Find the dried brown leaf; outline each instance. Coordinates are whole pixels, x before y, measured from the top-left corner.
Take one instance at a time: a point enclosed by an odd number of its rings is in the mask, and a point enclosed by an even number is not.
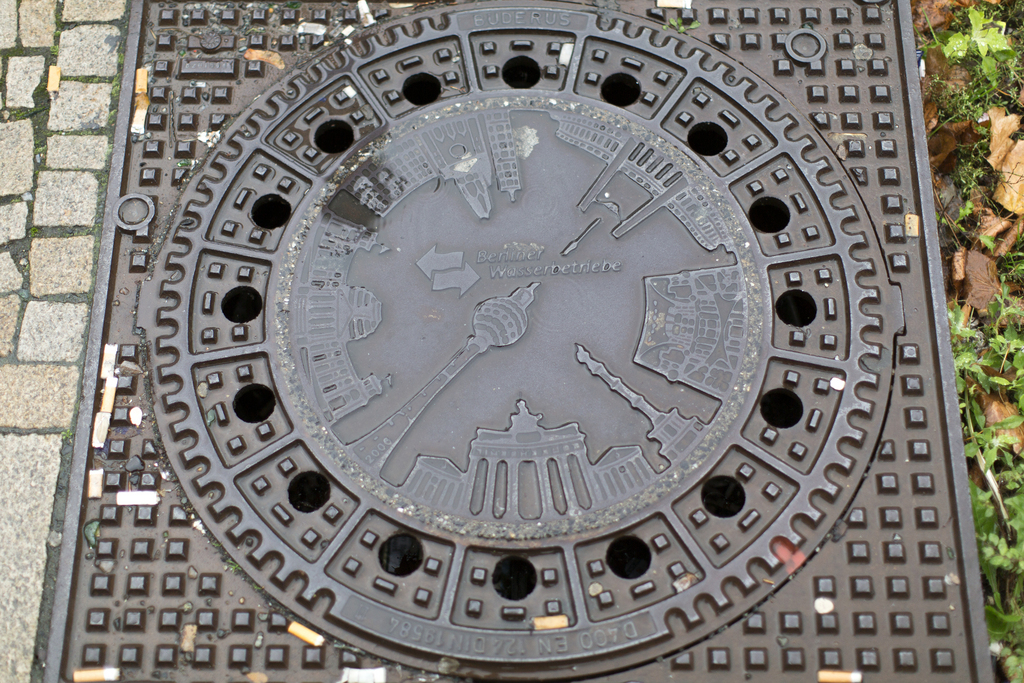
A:
[[[934,131],[928,142],[928,148],[930,164],[939,173],[948,174],[953,170],[956,160],[955,152],[958,144],[957,138],[947,126],[942,126]]]
[[[953,254],[951,261],[951,274],[952,278],[955,283],[960,283],[965,279],[965,275],[967,248],[962,246],[958,251]]]
[[[911,4],[914,27],[920,32],[926,35],[930,35],[932,31],[937,31],[945,29],[953,18],[953,12],[962,4],[953,0],[912,0]],[[967,2],[963,4],[973,4],[973,2]]]
[[[926,92],[930,91],[934,84],[939,84],[943,87],[956,91],[962,90],[973,81],[970,73],[966,68],[957,64],[950,64],[941,49],[928,49],[925,57],[926,77],[927,83],[922,83],[922,90]]]
[[[279,53],[274,51],[249,48],[243,55],[245,59],[250,60],[262,61],[282,70],[286,67],[283,59]]]
[[[991,109],[987,112],[991,126],[990,154],[987,158],[988,163],[995,169],[1000,170],[1006,157],[1015,144],[1011,136],[1020,129],[1021,116],[1014,114],[1006,114],[1005,108],[999,107]]]
[[[1004,174],[993,195],[993,199],[1008,210],[1016,214],[1024,214],[1024,141],[1015,141],[1003,160],[1001,166],[996,169]]]
[[[939,118],[938,108],[935,102],[929,100],[924,106],[924,116],[926,127],[926,132],[929,133],[937,127]],[[1024,90],[1022,90],[1022,95],[1024,95]]]
[[[944,174],[952,172],[955,166],[957,148],[963,145],[971,145],[977,143],[982,136],[975,123],[971,121],[947,122],[933,131],[928,141],[928,146],[931,165],[937,171]]]
[[[1021,234],[1022,228],[1024,228],[1024,217],[1019,217],[1014,223],[1012,229],[1007,232],[994,252],[994,256],[999,257],[1004,255],[1015,245]]]
[[[970,250],[966,253],[964,272],[964,297],[967,304],[982,312],[986,311],[990,302],[1002,291],[994,259],[976,250]]]
[[[1024,214],[1024,142],[1011,137],[1020,130],[1021,116],[1014,114],[1007,115],[1004,108],[991,108],[988,113],[991,126],[990,154],[987,158],[988,163],[1003,176],[992,198],[1014,214]]]
[[[1015,404],[1005,400],[1002,396],[986,393],[977,382],[969,378],[968,383],[975,398],[982,409],[987,427],[996,424],[1007,418],[1020,415]],[[1000,436],[1004,435],[1012,437],[1015,441],[1011,448],[1015,454],[1020,454],[1024,447],[1024,424],[1013,429],[998,429],[994,432]]]
[[[990,209],[984,207],[979,210],[975,211],[974,215],[978,223],[977,235],[980,236],[994,238],[1009,229],[1013,223],[1011,220],[997,215]]]

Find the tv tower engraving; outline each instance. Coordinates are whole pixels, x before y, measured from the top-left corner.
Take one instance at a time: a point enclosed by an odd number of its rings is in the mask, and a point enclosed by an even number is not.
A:
[[[472,360],[492,347],[504,347],[515,343],[525,334],[528,323],[527,309],[534,299],[534,292],[540,283],[534,283],[527,287],[516,289],[510,296],[490,298],[480,303],[475,309],[472,322],[473,333],[448,364],[422,389],[390,417],[370,432],[348,446],[351,452],[367,464],[376,473],[381,472],[398,444],[430,403]],[[403,482],[414,463],[409,463],[401,477]]]

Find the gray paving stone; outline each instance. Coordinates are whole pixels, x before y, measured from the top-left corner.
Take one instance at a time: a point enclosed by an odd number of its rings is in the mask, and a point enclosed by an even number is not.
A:
[[[0,427],[10,427],[30,429],[66,428],[71,426],[75,404],[79,390],[80,368],[73,366],[7,364],[0,366],[0,403],[4,408],[0,413]]]
[[[80,135],[70,136],[58,135],[49,137],[47,141],[47,148],[46,165],[51,168],[66,169],[92,169],[101,170],[107,168],[107,150],[108,138],[104,136],[84,136]]]
[[[24,279],[22,273],[18,270],[9,252],[0,253],[0,293],[16,291],[22,288]]]
[[[9,356],[13,350],[13,343],[17,325],[18,316],[20,311],[21,301],[20,297],[16,295],[11,295],[0,297],[0,356]],[[11,258],[5,254],[8,260]]]
[[[33,219],[33,226],[92,226],[96,213],[98,183],[96,178],[92,173],[66,171],[60,172],[44,171],[39,173]]]
[[[57,96],[51,104],[48,126],[49,130],[64,131],[96,130],[106,126],[109,113],[112,84],[106,83],[85,83],[62,80]]]
[[[62,77],[87,76],[113,76],[117,74],[118,68],[117,52],[120,41],[120,33],[116,27],[105,25],[87,25],[63,31],[60,36],[58,63],[61,69]]]
[[[91,235],[78,237],[39,239],[32,240],[29,258],[30,291],[33,296],[45,296],[58,294],[87,292],[91,289],[94,239]],[[0,268],[0,282],[2,282],[2,268]]]
[[[18,359],[24,361],[59,361],[70,362],[78,360],[84,347],[84,337],[88,304],[65,303],[42,301],[31,301],[27,304],[18,341]]]
[[[20,33],[22,45],[26,47],[48,47],[53,45],[53,35],[56,29],[55,22],[55,12],[56,0],[22,0],[20,6]]]
[[[62,14],[63,22],[94,22],[113,21],[122,17],[125,9],[125,2],[121,0],[64,0]]]
[[[23,120],[0,125],[0,157],[3,161],[0,165],[0,196],[24,193],[32,189],[33,160],[33,133],[31,121]]]
[[[0,245],[5,244],[12,240],[23,238],[26,233],[26,225],[28,209],[28,205],[24,202],[19,203],[0,205]]]
[[[47,554],[46,543],[49,536],[54,493],[60,465],[60,435],[0,435],[0,509],[17,512],[0,516],[0,535],[4,540],[4,569],[0,574],[0,610],[5,616],[0,623],[0,648],[4,653],[4,661],[0,661],[0,668],[5,672],[4,680],[13,683],[28,683],[33,658],[35,637]]]
[[[0,0],[0,49],[6,49],[16,46],[17,30],[18,26],[17,17],[16,0]]]
[[[34,106],[33,91],[40,85],[45,65],[45,58],[41,56],[31,56],[29,57],[13,57],[8,60],[6,86],[7,106],[13,108],[29,108]]]

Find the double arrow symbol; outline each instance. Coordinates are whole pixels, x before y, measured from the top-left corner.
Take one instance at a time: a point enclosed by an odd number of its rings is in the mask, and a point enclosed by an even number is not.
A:
[[[464,257],[464,252],[438,253],[434,244],[429,251],[416,262],[420,270],[431,280],[433,292],[451,288],[459,289],[460,297],[474,285],[480,278],[468,263],[463,263]]]

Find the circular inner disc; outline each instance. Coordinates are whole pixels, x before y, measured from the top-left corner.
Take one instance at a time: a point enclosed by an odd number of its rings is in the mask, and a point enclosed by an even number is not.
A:
[[[706,437],[729,426],[744,398],[733,393],[741,374],[749,376],[758,353],[747,349],[752,322],[756,334],[765,304],[749,244],[735,211],[693,162],[664,140],[613,112],[546,99],[489,99],[404,125],[376,143],[369,161],[339,174],[339,190],[310,229],[298,238],[295,273],[286,290],[291,312],[283,347],[309,360],[301,369],[301,391],[331,457],[357,464],[386,499],[394,491],[434,513],[442,509],[483,535],[507,537],[510,526],[524,525],[518,536],[547,535],[561,527],[537,527],[536,521],[606,522],[598,513],[635,496],[664,491],[663,478],[675,482],[707,457]]]

